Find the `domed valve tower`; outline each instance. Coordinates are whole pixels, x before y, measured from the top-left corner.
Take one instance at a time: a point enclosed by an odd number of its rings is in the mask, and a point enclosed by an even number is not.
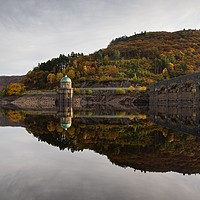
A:
[[[66,76],[62,78],[60,82],[59,96],[59,100],[60,110],[64,110],[67,107],[71,107],[72,105],[73,90],[72,86],[72,82],[70,78],[66,75],[64,75]]]
[[[71,126],[73,114],[72,103],[73,92],[72,83],[71,79],[66,75],[66,76],[62,78],[60,82],[59,97],[59,112],[61,127],[65,129],[66,130]]]

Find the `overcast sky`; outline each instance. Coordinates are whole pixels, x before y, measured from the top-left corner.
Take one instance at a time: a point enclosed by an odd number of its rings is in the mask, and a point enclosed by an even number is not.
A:
[[[107,0],[0,0],[0,75],[16,75],[25,74],[39,63],[46,61],[61,54],[67,54],[73,52],[88,54],[107,46],[111,40],[124,35],[130,36],[135,32],[139,33],[142,31],[175,31],[184,29],[200,29],[200,4],[198,0]]]

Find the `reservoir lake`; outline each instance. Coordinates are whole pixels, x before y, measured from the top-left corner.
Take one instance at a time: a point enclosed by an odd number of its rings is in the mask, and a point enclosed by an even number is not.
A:
[[[199,199],[200,193],[200,138],[198,134],[185,132],[172,129],[156,122],[150,115],[146,114],[126,112],[119,111],[108,115],[104,113],[99,114],[88,112],[74,112],[73,115],[67,114],[67,120],[62,116],[58,114],[43,114],[24,112],[17,110],[1,110],[0,145],[0,200],[62,200],[66,199],[73,200],[87,200],[85,199],[106,200],[112,199],[119,200],[166,200],[170,199],[183,200],[191,199],[195,200]],[[195,123],[189,125],[193,131]],[[158,119],[157,115],[152,117]],[[66,120],[70,124],[65,124]]]

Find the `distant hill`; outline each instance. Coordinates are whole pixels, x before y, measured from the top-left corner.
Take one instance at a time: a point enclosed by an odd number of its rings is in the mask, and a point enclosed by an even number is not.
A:
[[[22,81],[22,79],[26,76],[0,76],[0,91],[4,88],[8,86],[10,83],[14,83]]]
[[[73,52],[69,55],[61,55],[57,58],[53,58],[43,63],[41,63],[25,76],[24,85],[30,89],[50,89],[59,87],[59,79],[66,74],[71,78],[75,87],[86,87],[90,85],[112,86],[112,83],[117,82],[121,85],[122,81],[128,81],[128,84],[135,86],[140,85],[148,86],[154,82],[186,74],[200,72],[200,30],[181,30],[183,31],[169,32],[162,31],[160,32],[142,32],[129,37],[123,36],[115,39],[111,41],[107,48],[99,50],[89,55],[78,54]]]
[[[194,69],[195,71],[200,69],[200,30],[181,30],[183,31],[171,32],[164,32],[166,31],[158,32],[144,32],[128,37],[124,36],[119,38],[114,39],[108,46],[107,48],[103,50],[103,54],[107,54],[111,59],[114,59],[114,53],[116,50],[120,51],[121,58],[128,59],[134,58],[138,59],[141,58],[145,58],[155,62],[155,58],[161,58],[165,56],[172,61],[177,63],[179,61],[184,61]],[[151,63],[155,73],[157,72],[156,65]]]

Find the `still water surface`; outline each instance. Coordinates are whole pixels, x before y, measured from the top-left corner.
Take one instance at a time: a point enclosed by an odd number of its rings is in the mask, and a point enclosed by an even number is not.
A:
[[[110,121],[108,124],[108,119],[99,122],[95,119],[74,119],[71,127],[66,131],[59,128],[58,125],[60,121],[57,117],[43,116],[44,117],[26,115],[22,120],[21,126],[27,127],[8,126],[0,127],[0,158],[1,162],[0,169],[0,200],[10,200],[12,199],[23,200],[35,199],[40,200],[62,200],[66,199],[79,200],[89,199],[102,200],[112,199],[143,200],[147,199],[162,200],[172,199],[181,200],[192,199],[194,200],[199,199],[200,193],[199,159],[194,151],[199,151],[200,147],[198,137],[191,135],[176,132],[154,124],[141,117],[134,119],[134,116],[129,117],[128,121],[123,119]],[[193,149],[188,150],[187,143],[193,145]],[[180,160],[176,157],[180,155]],[[17,119],[12,116],[11,119]]]

